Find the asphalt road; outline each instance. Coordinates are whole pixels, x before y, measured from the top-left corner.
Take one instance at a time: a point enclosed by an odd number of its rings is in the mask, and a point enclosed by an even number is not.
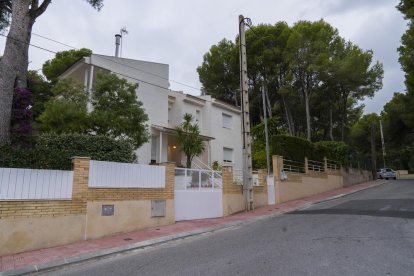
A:
[[[229,275],[408,275],[414,275],[414,181],[391,181],[383,185],[334,200],[318,204],[307,209],[256,222],[242,226],[141,250],[120,256],[69,267],[63,270],[51,272],[50,275]]]

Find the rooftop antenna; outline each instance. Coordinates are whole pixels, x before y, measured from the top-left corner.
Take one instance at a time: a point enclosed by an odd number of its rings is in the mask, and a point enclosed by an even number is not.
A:
[[[122,57],[122,40],[123,34],[128,34],[128,30],[127,32],[126,27],[122,27],[120,30],[120,33],[115,35],[116,40],[115,44],[116,46],[115,57]]]

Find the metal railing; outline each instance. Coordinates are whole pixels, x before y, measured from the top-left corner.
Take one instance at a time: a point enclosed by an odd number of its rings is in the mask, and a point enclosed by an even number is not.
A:
[[[175,168],[175,189],[185,189],[183,190],[192,189],[222,189],[222,179],[221,172],[218,171],[208,170],[192,169],[184,168]]]
[[[308,170],[310,171],[319,172],[323,172],[325,171],[324,166],[325,166],[324,162],[317,161],[313,160],[308,160]]]
[[[233,183],[237,185],[243,185],[243,170],[241,169],[233,169]],[[252,174],[253,186],[259,186],[259,184],[258,171],[252,171]]]
[[[333,160],[327,159],[327,169],[332,171],[335,170],[339,170],[340,168],[340,166],[338,162]]]
[[[305,167],[304,162],[296,161],[295,160],[283,159],[283,169],[285,172],[304,173],[305,173]]]

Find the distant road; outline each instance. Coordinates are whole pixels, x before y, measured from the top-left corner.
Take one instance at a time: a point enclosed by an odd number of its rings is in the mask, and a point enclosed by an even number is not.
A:
[[[221,275],[377,275],[414,275],[414,180],[396,180],[386,184],[314,206],[308,209],[279,216],[239,227],[142,250],[137,252],[71,267],[50,273],[50,275]]]

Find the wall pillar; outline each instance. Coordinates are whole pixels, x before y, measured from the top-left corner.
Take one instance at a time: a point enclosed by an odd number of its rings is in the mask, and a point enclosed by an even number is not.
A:
[[[304,169],[306,175],[309,171],[308,163],[308,159],[309,158],[305,157],[304,162]]]
[[[280,193],[281,177],[280,179],[282,168],[283,170],[283,158],[282,156],[274,155],[273,157],[272,155],[273,171],[275,182],[275,197],[276,203],[280,203]]]
[[[161,163],[160,166],[164,166],[166,169],[165,173],[166,173],[165,178],[166,184],[165,182],[164,197],[166,199],[173,199],[175,198],[174,194],[175,188],[175,163],[173,162],[163,162],[165,163]]]
[[[90,157],[80,157],[76,156],[72,157],[73,173],[72,200],[77,201],[81,201],[86,202],[87,200],[88,185],[89,177]]]
[[[222,190],[223,194],[228,194],[231,188],[231,185],[233,185],[233,175],[232,166],[223,165],[222,168]]]

